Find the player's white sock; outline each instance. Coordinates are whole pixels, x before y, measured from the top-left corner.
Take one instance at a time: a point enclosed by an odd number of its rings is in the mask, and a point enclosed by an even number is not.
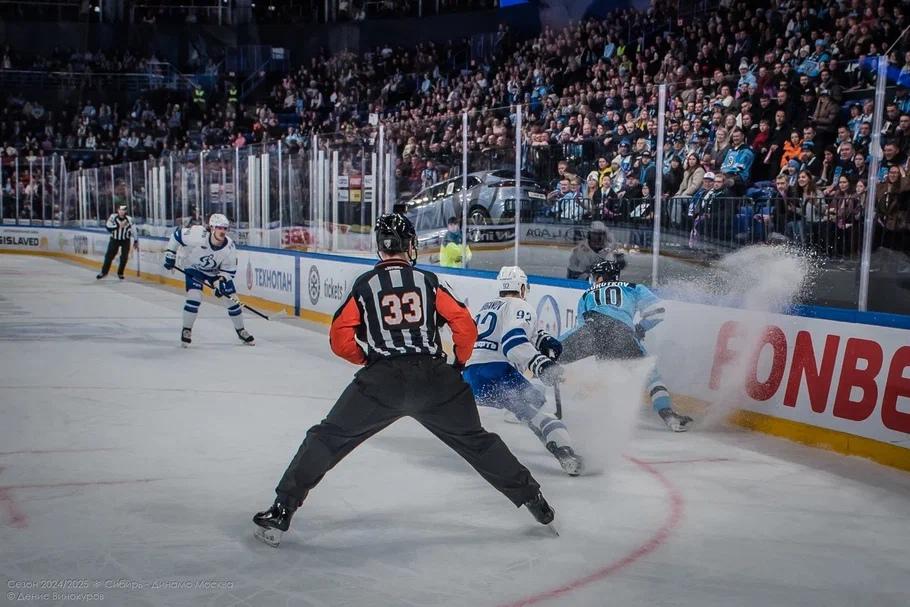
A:
[[[185,302],[185,305],[183,311],[183,328],[192,328],[196,319],[201,301],[188,297]]]
[[[239,304],[232,304],[228,309],[228,314],[232,321],[236,331],[240,331],[244,328],[244,324],[242,314],[242,310]]]
[[[528,423],[536,434],[545,445],[550,442],[555,442],[558,447],[572,447],[572,443],[571,438],[564,423],[558,419],[539,410]]]
[[[556,458],[565,472],[572,476],[577,476],[582,473],[584,466],[583,460],[574,450],[571,443],[571,439],[563,422],[559,419],[539,411],[529,423],[529,425],[545,446]]]

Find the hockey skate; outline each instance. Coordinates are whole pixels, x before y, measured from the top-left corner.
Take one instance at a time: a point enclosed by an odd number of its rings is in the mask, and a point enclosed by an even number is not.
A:
[[[255,345],[253,336],[245,329],[236,330],[237,335],[240,340],[246,345],[252,346]]]
[[[660,410],[658,413],[669,429],[675,432],[683,432],[688,430],[693,420],[691,417],[685,415],[681,415],[669,408],[665,408]]]
[[[273,547],[278,547],[283,535],[288,529],[295,510],[290,508],[276,500],[276,502],[267,510],[256,514],[252,520],[257,526],[254,534],[256,538]]]
[[[536,496],[524,503],[524,505],[530,512],[536,521],[544,525],[549,525],[555,519],[555,513],[542,494],[539,491]]]
[[[519,420],[513,412],[506,409],[504,412],[504,421],[511,424],[521,424],[525,422]]]
[[[183,328],[181,334],[181,345],[183,348],[187,348],[191,342],[191,335],[192,329],[188,328]]]
[[[546,442],[546,450],[550,451],[559,462],[564,471],[571,476],[579,476],[583,470],[584,465],[581,457],[577,455],[571,447],[565,446],[559,447],[555,441]]]
[[[107,275],[103,273],[98,273],[100,274],[96,275],[96,280],[100,280],[104,278]]]

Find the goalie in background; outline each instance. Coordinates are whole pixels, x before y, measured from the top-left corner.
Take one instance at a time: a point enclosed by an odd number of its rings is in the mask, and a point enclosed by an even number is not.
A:
[[[465,268],[472,258],[472,253],[470,249],[466,244],[464,247],[464,260],[462,257],[462,244],[464,241],[464,233],[457,218],[453,216],[448,219],[447,224],[447,231],[440,246],[439,259],[440,266],[445,267],[456,267]]]
[[[534,311],[525,300],[528,289],[526,273],[516,266],[506,266],[501,269],[497,278],[499,285],[499,297],[484,304],[475,319],[478,327],[478,337],[464,373],[465,381],[470,385],[478,405],[505,409],[514,414],[519,421],[526,424],[554,456],[569,475],[580,475],[584,461],[575,453],[565,423],[542,410],[547,401],[544,393],[524,377],[523,372],[528,369],[546,385],[553,386],[562,379],[563,370],[555,361],[562,349],[560,342],[543,331],[535,331]]]
[[[600,360],[632,359],[645,357],[647,353],[642,341],[646,333],[663,320],[664,309],[659,298],[645,286],[620,280],[621,266],[617,261],[605,260],[596,264],[591,270],[591,286],[582,296],[577,305],[577,326],[559,338],[563,346],[562,363],[567,364],[592,356]],[[669,392],[655,367],[648,376],[648,392],[654,409],[669,428],[676,432],[687,431],[693,419],[673,411]]]
[[[588,279],[592,267],[599,262],[612,258],[620,262],[625,268],[625,261],[623,253],[617,252],[618,248],[605,224],[600,221],[593,221],[591,225],[586,238],[577,244],[573,250],[568,264],[566,277],[570,279]]]

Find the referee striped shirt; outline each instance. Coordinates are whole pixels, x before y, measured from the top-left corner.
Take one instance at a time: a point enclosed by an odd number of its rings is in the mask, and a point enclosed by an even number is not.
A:
[[[110,233],[113,240],[128,240],[133,239],[138,240],[138,235],[136,231],[131,217],[127,215],[120,217],[116,212],[107,219],[106,228]]]
[[[444,356],[441,345],[440,328],[446,324],[450,326],[455,344],[456,361],[463,365],[470,356],[477,333],[475,323],[468,310],[432,272],[412,267],[409,262],[393,259],[378,263],[372,270],[360,276],[334,317],[330,333],[330,344],[335,354],[356,364],[365,364],[374,360],[406,355],[425,354],[436,357]]]

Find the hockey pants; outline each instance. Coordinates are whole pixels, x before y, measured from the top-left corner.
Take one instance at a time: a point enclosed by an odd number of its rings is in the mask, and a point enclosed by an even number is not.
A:
[[[110,269],[113,260],[119,249],[120,253],[120,258],[117,271],[117,275],[123,276],[128,261],[131,241],[128,239],[118,240],[111,238],[106,251],[101,272],[102,275],[107,275]]]
[[[645,357],[647,352],[631,327],[607,316],[598,314],[587,319],[585,324],[560,337],[563,347],[563,352],[558,362],[568,364],[592,356],[600,360],[627,360]],[[669,392],[655,366],[650,373],[647,380],[648,384],[647,389],[655,411],[670,408],[672,404]]]
[[[359,371],[322,422],[310,428],[303,442],[276,488],[278,498],[299,506],[310,490],[318,484],[325,474],[361,443],[405,415],[412,417],[461,456],[488,482],[519,507],[538,493],[539,486],[530,473],[515,457],[498,435],[486,431],[481,425],[476,405],[470,389],[459,373],[442,360],[426,355],[412,355],[380,360]]]
[[[185,274],[186,298],[183,313],[183,327],[192,329],[194,325],[202,300],[202,294],[203,284],[213,288],[213,278],[193,269],[186,269]],[[241,306],[228,298],[224,297],[217,299],[226,309],[236,331],[244,328]]]
[[[571,446],[571,439],[564,423],[559,419],[542,411],[546,401],[544,393],[514,368],[510,363],[494,362],[467,366],[464,373],[465,380],[470,386],[478,405],[508,410],[529,427],[544,445],[552,441],[559,446]]]

